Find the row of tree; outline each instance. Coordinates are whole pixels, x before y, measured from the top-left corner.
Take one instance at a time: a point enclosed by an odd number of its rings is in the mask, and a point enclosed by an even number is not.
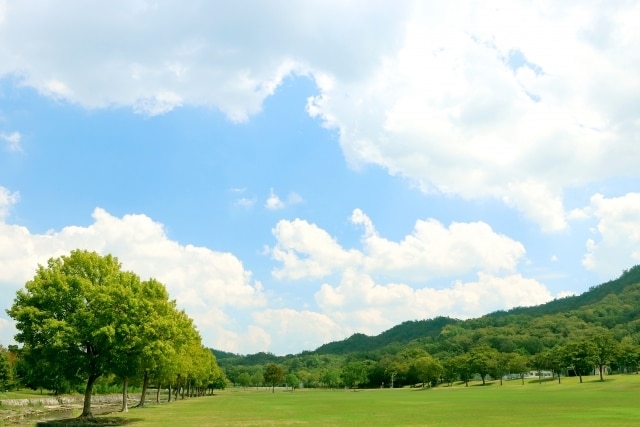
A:
[[[223,387],[225,383],[224,377],[212,352],[201,344],[201,338],[192,321],[169,297],[164,285],[154,279],[142,280],[133,272],[123,271],[117,259],[110,255],[102,256],[94,252],[75,250],[70,255],[48,260],[47,266],[39,266],[34,278],[18,291],[12,307],[7,312],[16,322],[17,333],[15,340],[23,345],[17,352],[17,371],[21,383],[29,387],[63,392],[84,384],[84,403],[81,417],[93,417],[91,410],[91,397],[94,385],[99,378],[110,377],[122,381],[123,411],[127,410],[127,390],[130,382],[134,381],[142,385],[142,395],[139,405],[144,405],[148,386],[151,380],[159,390],[164,387],[169,388],[169,400],[174,389],[175,396],[200,395],[213,386]]]

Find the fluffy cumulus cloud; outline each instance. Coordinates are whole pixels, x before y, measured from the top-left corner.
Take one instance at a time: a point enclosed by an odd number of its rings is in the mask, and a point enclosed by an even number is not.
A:
[[[2,306],[8,307],[16,290],[32,277],[38,264],[44,264],[48,258],[68,254],[72,249],[83,248],[104,254],[111,253],[117,256],[125,269],[134,271],[143,278],[155,277],[166,285],[171,297],[195,319],[206,341],[213,341],[238,327],[226,312],[231,307],[242,312],[264,306],[266,301],[261,283],[253,279],[251,273],[244,268],[240,260],[232,254],[212,251],[206,248],[180,244],[169,239],[161,225],[144,215],[126,215],[121,218],[115,217],[98,207],[93,214],[93,223],[87,227],[71,226],[44,234],[32,234],[27,228],[0,222],[0,283],[2,287]]]
[[[526,253],[522,244],[506,236],[494,232],[488,224],[480,222],[472,223],[453,223],[447,228],[434,219],[418,220],[412,233],[398,242],[391,241],[379,235],[369,217],[359,209],[354,209],[351,218],[352,223],[363,226],[362,249],[345,249],[324,230],[303,220],[281,220],[273,230],[277,243],[271,250],[272,257],[282,265],[273,272],[276,277],[293,279],[322,277],[348,269],[354,269],[374,275],[382,275],[415,282],[425,282],[432,279],[459,275],[478,270],[494,273],[515,270],[518,263]]]
[[[638,175],[632,159],[640,155],[638,140],[639,121],[630,112],[640,105],[639,72],[635,65],[640,55],[634,47],[640,36],[633,28],[640,13],[639,5],[630,3],[586,8],[583,3],[503,2],[484,7],[475,2],[462,2],[440,7],[423,5],[417,9],[405,28],[403,47],[382,62],[367,78],[348,82],[336,78],[317,96],[310,99],[308,106],[310,113],[323,119],[326,125],[339,130],[344,152],[353,163],[375,163],[413,180],[426,191],[458,194],[467,197],[499,197],[547,230],[559,230],[566,226],[562,196],[565,189],[607,176],[625,173]]]
[[[298,279],[305,278],[319,278],[331,274],[335,269],[342,268],[361,262],[362,254],[355,250],[347,250],[342,248],[337,241],[321,228],[304,220],[297,219],[292,221],[286,220],[280,220],[272,232],[277,240],[277,244],[269,250],[273,258],[283,266],[273,271],[275,277],[280,278]]]
[[[307,99],[306,112],[337,133],[346,161],[354,167],[373,163],[412,182],[425,192],[501,200],[545,231],[565,230],[569,220],[595,218],[598,222],[582,264],[610,278],[639,260],[638,194],[614,198],[595,195],[588,209],[565,211],[565,194],[582,185],[609,178],[639,176],[640,140],[640,53],[639,2],[525,1],[457,2],[387,1],[349,2],[334,0],[284,1],[242,3],[195,0],[186,5],[169,1],[97,2],[42,0],[37,5],[0,0],[0,76],[46,96],[88,108],[125,107],[144,115],[165,114],[183,105],[219,109],[232,121],[249,120],[287,76],[303,76],[315,82],[318,91]],[[303,219],[279,221],[272,230],[277,243],[268,251],[278,265],[273,272],[275,279],[326,281],[316,290],[317,311],[270,309],[262,286],[234,255],[170,241],[162,226],[142,214],[117,218],[98,208],[89,227],[70,226],[47,234],[32,234],[27,228],[5,223],[18,194],[0,187],[0,282],[5,297],[32,275],[35,264],[78,247],[117,253],[126,268],[161,279],[179,301],[229,349],[241,340],[263,350],[281,339],[273,330],[302,334],[296,326],[313,323],[324,340],[366,326],[372,333],[397,321],[449,311],[465,317],[508,306],[542,302],[552,297],[541,283],[518,275],[517,267],[526,254],[523,245],[480,222],[442,224],[434,219],[418,220],[410,234],[395,242],[380,235],[364,212],[354,210],[351,221],[364,229],[360,248],[344,248],[329,232]],[[279,197],[274,189],[264,203],[265,208],[276,210],[303,201],[297,193]],[[0,141],[8,150],[19,151],[23,139],[19,132],[3,132]],[[253,324],[238,324],[227,309],[255,310]],[[237,205],[248,209],[258,204],[258,197],[238,197]],[[477,278],[451,284],[447,281],[463,275]]]
[[[348,78],[356,78],[377,61],[379,52],[389,50],[394,44],[407,7],[396,4],[391,10],[381,1],[371,1],[363,9],[356,3],[337,1],[292,2],[288,1],[236,3],[195,0],[187,7],[176,2],[160,1],[140,1],[117,4],[104,0],[89,5],[82,1],[70,0],[61,8],[56,1],[43,1],[36,10],[19,3],[2,1],[2,20],[0,26],[0,75],[14,74],[25,84],[44,94],[94,108],[109,106],[130,106],[142,114],[162,114],[182,105],[199,105],[219,108],[233,120],[243,120],[260,110],[263,99],[272,94],[284,77],[292,73],[307,74],[314,68],[330,69]],[[376,48],[362,49],[368,45]]]
[[[622,271],[630,266],[640,264],[640,193],[629,193],[620,197],[606,198],[598,193],[591,198],[591,205],[585,210],[597,219],[597,226],[594,230],[595,236],[587,241],[587,252],[583,259],[584,266],[599,273],[604,278],[617,277]]]
[[[369,275],[347,270],[338,285],[324,284],[314,297],[321,310],[347,330],[364,332],[370,334],[377,334],[403,321],[414,319],[431,318],[445,313],[449,316],[462,319],[476,317],[500,309],[543,304],[554,297],[544,285],[536,280],[523,277],[519,274],[513,274],[501,277],[485,273],[478,273],[476,281],[464,282],[456,281],[449,287],[439,289],[432,287],[414,287],[400,283],[377,284]]]
[[[194,1],[187,7],[171,2],[95,2],[69,1],[63,9],[52,0],[39,2],[37,13],[23,2],[3,2],[0,26],[0,75],[14,75],[21,84],[36,88],[40,93],[89,107],[128,106],[144,114],[161,114],[185,104],[218,108],[233,120],[243,121],[260,110],[263,100],[274,92],[287,75],[305,75],[317,82],[318,94],[308,99],[308,112],[339,132],[342,149],[351,165],[375,163],[418,184],[424,191],[501,199],[548,232],[567,227],[563,193],[577,185],[620,174],[638,175],[634,159],[640,156],[638,109],[640,105],[639,34],[640,5],[633,2],[604,3],[499,1],[488,5],[470,0],[439,4],[406,1],[402,3],[321,1],[242,4]]]
[[[357,331],[376,334],[402,321],[446,314],[460,318],[469,318],[499,309],[541,304],[550,300],[554,297],[544,284],[516,273],[518,263],[524,257],[525,251],[521,243],[496,233],[485,223],[455,223],[446,228],[435,220],[417,221],[413,233],[396,243],[378,235],[374,225],[364,212],[356,208],[351,215],[352,222],[363,227],[362,249],[345,249],[323,229],[302,220],[280,221],[273,231],[278,244],[271,250],[272,257],[282,265],[273,274],[278,278],[303,279],[336,278],[337,283],[324,282],[314,295],[318,313],[300,313],[287,310],[271,312],[278,315],[268,323],[279,321],[283,332],[293,324],[291,320],[307,317],[329,337],[339,339]],[[470,273],[478,278],[474,281],[452,281],[445,279]]]
[[[349,326],[337,323],[333,318],[325,314],[307,310],[300,311],[288,308],[270,309],[254,313],[253,318],[260,329],[270,331],[271,345],[288,353],[296,353],[303,349],[314,349],[325,343],[348,336],[354,332]]]
[[[380,236],[376,231],[370,219],[361,210],[355,209],[351,217],[352,223],[364,225],[365,231],[363,238],[363,270],[372,273],[383,273],[390,274],[397,278],[404,278],[415,281],[460,274],[477,269],[490,272],[511,271],[515,270],[517,263],[525,254],[524,246],[508,237],[494,232],[488,224],[482,222],[468,223],[453,223],[447,228],[434,219],[418,220],[411,235],[407,236],[397,243]]]
[[[19,199],[19,193],[10,191],[4,187],[0,186],[0,220],[4,220],[9,213],[10,209]]]

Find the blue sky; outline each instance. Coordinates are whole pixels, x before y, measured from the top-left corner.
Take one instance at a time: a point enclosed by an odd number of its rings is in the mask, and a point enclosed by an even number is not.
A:
[[[461,2],[445,6],[406,1],[399,7],[387,2],[242,2],[191,2],[189,8],[166,1],[106,2],[40,2],[38,9],[19,2],[0,1],[0,307],[9,308],[17,291],[46,260],[80,247],[117,256],[125,268],[165,282],[171,296],[194,318],[207,346],[240,353],[295,353],[360,332],[375,335],[403,321],[446,315],[466,318],[582,292],[640,262],[640,113],[638,5],[590,5],[569,1],[557,6],[542,2]],[[9,344],[15,331],[12,320],[0,313],[0,342]]]

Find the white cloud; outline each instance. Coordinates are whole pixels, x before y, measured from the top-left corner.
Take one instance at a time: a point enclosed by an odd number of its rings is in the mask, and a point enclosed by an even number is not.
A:
[[[270,332],[271,344],[287,353],[298,353],[301,349],[315,349],[321,345],[345,337],[354,330],[346,329],[330,317],[324,314],[306,310],[300,311],[288,308],[283,309],[270,309],[255,313],[253,317],[257,324]]]
[[[273,273],[277,278],[310,279],[330,276],[337,278],[337,285],[326,282],[314,293],[318,312],[304,313],[287,309],[271,311],[268,323],[264,317],[256,317],[264,324],[279,325],[282,336],[300,336],[302,331],[288,329],[305,324],[304,330],[323,330],[322,341],[341,339],[357,331],[372,334],[377,334],[403,321],[446,315],[459,318],[470,318],[500,309],[541,304],[552,299],[552,295],[544,284],[515,272],[518,263],[526,253],[522,244],[494,231],[485,223],[454,223],[448,228],[433,220],[417,221],[413,233],[396,242],[380,237],[371,219],[359,209],[354,209],[350,221],[363,227],[362,250],[345,249],[324,230],[315,225],[298,219],[293,221],[281,220],[273,231],[277,244],[271,251],[272,257],[283,265]],[[456,277],[474,272],[478,280],[465,282],[459,280],[452,283],[443,282],[442,277]],[[278,334],[271,325],[272,337]]]
[[[515,1],[486,6],[468,1],[438,4],[410,1],[399,3],[330,1],[255,3],[251,6],[194,1],[188,9],[172,3],[70,2],[65,9],[52,0],[40,2],[37,10],[22,2],[4,2],[0,32],[0,76],[16,75],[21,83],[46,94],[91,108],[127,105],[144,114],[162,114],[184,104],[220,109],[232,120],[241,121],[260,111],[263,102],[288,75],[303,75],[315,80],[319,93],[308,100],[308,112],[339,132],[342,150],[351,165],[376,163],[393,174],[406,177],[425,191],[459,195],[466,198],[494,197],[502,200],[548,232],[567,227],[562,196],[566,189],[612,176],[639,176],[635,160],[640,156],[638,109],[640,97],[639,41],[640,5],[631,2],[585,4],[576,0],[558,3]]]
[[[406,29],[402,48],[389,56],[364,79],[348,81],[336,78],[307,104],[309,113],[322,119],[326,126],[339,130],[342,149],[352,165],[372,163],[383,166],[391,173],[407,177],[426,191],[460,195],[466,198],[495,197],[502,199],[546,231],[556,231],[566,227],[562,195],[565,189],[611,176],[638,175],[637,167],[632,160],[640,156],[640,145],[636,142],[640,124],[631,113],[640,100],[640,70],[632,65],[640,56],[635,46],[640,40],[640,33],[631,31],[640,13],[638,5],[590,7],[570,2],[555,5],[527,2],[508,2],[496,7],[483,7],[476,4],[417,7]],[[603,15],[613,23],[600,31],[594,25]],[[605,48],[593,45],[592,39],[602,40],[608,37],[615,41]],[[632,49],[631,59],[624,53]]]
[[[444,314],[461,319],[476,317],[500,309],[507,309],[519,306],[528,306],[542,304],[554,298],[548,289],[536,280],[525,278],[518,274],[501,277],[479,272],[477,281],[469,282],[455,282],[452,286],[439,289],[428,287],[416,288],[400,283],[377,284],[369,275],[347,271],[343,276],[339,285],[335,286],[324,284],[315,296],[321,311],[347,330],[360,331],[370,334],[377,334],[405,320],[429,318]]]
[[[434,219],[416,221],[413,233],[396,243],[378,235],[372,222],[359,208],[352,212],[351,221],[364,227],[361,250],[352,249],[346,250],[324,230],[303,220],[281,220],[273,231],[278,243],[272,250],[272,257],[282,263],[282,267],[273,272],[276,277],[293,279],[322,277],[348,268],[372,274],[380,274],[409,281],[422,282],[440,277],[449,277],[479,270],[489,272],[513,271],[526,252],[522,244],[507,237],[496,233],[485,223],[453,223],[447,228]]]
[[[13,152],[17,152],[22,150],[21,144],[22,136],[19,132],[15,131],[9,134],[5,133],[0,133],[0,139],[5,141],[7,144],[7,149]]]
[[[271,187],[269,196],[265,203],[265,207],[270,210],[278,210],[283,209],[288,206],[299,204],[304,202],[304,199],[298,193],[294,192],[289,193],[286,199],[286,202],[281,199]]]
[[[495,233],[488,224],[482,222],[468,223],[453,223],[447,228],[434,219],[418,220],[411,235],[405,237],[399,242],[394,242],[378,235],[370,219],[360,210],[356,208],[352,215],[352,221],[357,224],[364,224],[363,251],[365,256],[362,270],[373,273],[386,273],[398,278],[405,278],[411,280],[425,280],[435,277],[451,276],[477,269],[489,272],[515,271],[518,261],[526,254],[522,244],[502,235]]]
[[[252,208],[255,204],[256,202],[256,198],[250,198],[242,197],[244,198],[237,199],[235,203],[235,204],[244,208],[248,209]]]
[[[271,189],[270,194],[265,203],[265,207],[270,210],[276,210],[283,209],[285,206],[284,202],[278,196],[273,189]]]
[[[599,220],[596,231],[599,240],[591,239],[587,241],[587,252],[583,259],[583,264],[586,268],[597,272],[603,277],[617,277],[622,271],[640,263],[640,193],[629,193],[621,197],[607,198],[599,194],[593,195],[588,211]]]
[[[134,271],[143,278],[155,277],[166,285],[171,297],[196,320],[206,344],[213,341],[218,342],[218,336],[239,327],[224,312],[229,307],[246,312],[266,304],[262,283],[253,279],[251,274],[234,255],[191,245],[182,245],[168,238],[162,225],[143,215],[126,215],[121,218],[115,217],[98,207],[93,214],[94,223],[86,227],[70,226],[58,231],[45,234],[31,234],[27,228],[0,222],[0,283],[3,288],[1,301],[7,308],[17,289],[32,277],[38,264],[45,264],[48,258],[67,254],[72,250],[78,248],[93,250],[103,254],[110,253],[117,256],[125,269]],[[216,328],[207,327],[214,320],[218,322]]]
[[[181,105],[209,106],[220,109],[233,120],[240,121],[259,111],[264,98],[274,93],[283,78],[292,73],[307,74],[312,67],[329,69],[346,77],[355,78],[377,61],[379,53],[390,49],[397,40],[397,31],[408,8],[397,4],[390,11],[384,1],[372,1],[364,9],[355,4],[333,1],[295,3],[284,1],[246,4],[216,3],[196,0],[187,8],[172,2],[148,3],[135,2],[120,4],[104,1],[90,5],[72,0],[62,9],[55,1],[42,1],[36,11],[20,3],[4,3],[0,33],[0,75],[15,74],[26,84],[47,95],[61,97],[89,108],[129,106],[144,114],[161,114]],[[360,46],[376,46],[366,50]]]
[[[11,208],[14,204],[18,202],[19,198],[19,192],[11,192],[7,189],[1,186],[0,187],[0,221],[4,220],[8,215]]]
[[[553,194],[543,183],[532,180],[522,183],[510,183],[507,187],[507,191],[503,198],[507,205],[511,206],[522,212],[526,218],[540,225],[542,231],[557,231],[565,229],[567,224],[561,196]]]
[[[327,232],[316,225],[300,219],[292,220],[280,220],[272,231],[277,241],[277,245],[270,250],[273,259],[282,263],[282,267],[273,271],[274,276],[278,278],[300,279],[305,278],[319,278],[330,274],[336,269],[359,263],[362,256],[358,251],[343,249]]]

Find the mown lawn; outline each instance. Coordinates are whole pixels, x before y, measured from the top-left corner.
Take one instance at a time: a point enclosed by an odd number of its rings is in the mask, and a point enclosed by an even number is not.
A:
[[[357,392],[341,390],[300,390],[293,392],[276,391],[275,393],[251,390],[226,390],[209,397],[179,401],[169,404],[153,405],[143,409],[134,409],[126,414],[111,414],[110,419],[122,418],[118,424],[136,427],[153,426],[375,426],[569,426],[627,426],[640,424],[640,376],[609,376],[605,382],[598,381],[596,377],[589,377],[580,385],[577,378],[565,378],[562,383],[529,381],[522,385],[519,380],[506,382],[501,387],[497,381],[486,386],[472,385],[468,387],[461,385],[431,389],[362,390]]]

